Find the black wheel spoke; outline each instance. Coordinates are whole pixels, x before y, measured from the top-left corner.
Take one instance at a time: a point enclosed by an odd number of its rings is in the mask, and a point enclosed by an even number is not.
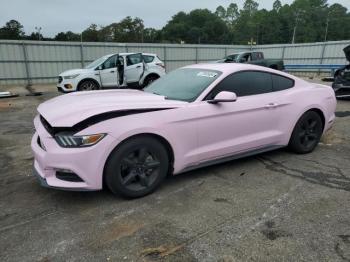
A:
[[[133,169],[132,172],[131,170],[127,176],[123,178],[123,183],[124,185],[128,185],[134,180],[137,175],[137,174]]]
[[[299,133],[299,137],[302,138],[306,135],[306,131],[304,130],[300,132]]]
[[[139,163],[144,163],[148,155],[147,149],[145,148],[141,148],[139,151],[138,155],[138,159]]]
[[[310,124],[309,122],[309,127],[310,129],[314,129],[316,127],[317,123],[317,121],[313,120],[312,120]]]
[[[318,136],[314,133],[312,133],[308,135],[308,138],[311,140],[315,140],[317,137]]]
[[[309,140],[308,136],[306,134],[304,137],[304,143],[303,141],[304,146],[308,146]]]
[[[160,166],[160,162],[158,161],[153,161],[155,160],[147,162],[145,164],[145,168],[148,169],[154,169],[159,167]]]
[[[128,158],[124,158],[122,161],[122,165],[129,167],[133,167],[135,164],[135,163],[132,159]]]
[[[149,185],[149,178],[143,173],[141,174],[139,174],[140,184],[145,187],[148,187]]]

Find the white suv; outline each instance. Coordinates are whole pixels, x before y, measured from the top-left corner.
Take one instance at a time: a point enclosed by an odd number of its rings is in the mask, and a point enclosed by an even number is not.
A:
[[[65,71],[59,75],[57,87],[58,91],[66,93],[76,91],[81,91],[96,90],[104,88],[143,87],[149,84],[165,74],[165,68],[164,63],[160,60],[156,54],[142,53],[120,53],[118,54],[112,54],[101,57],[90,64],[83,69],[76,69]]]

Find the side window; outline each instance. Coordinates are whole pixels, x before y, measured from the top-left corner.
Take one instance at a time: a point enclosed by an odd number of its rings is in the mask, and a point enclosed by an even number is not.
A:
[[[236,93],[237,97],[246,96],[260,94],[272,92],[272,79],[270,74],[262,72],[254,71],[246,71],[242,72],[238,72],[228,76],[217,85],[213,90],[206,98],[208,100],[213,99],[219,92],[224,91],[228,91]]]
[[[131,54],[133,55],[128,55],[127,58],[126,56],[127,66],[129,66],[137,64],[142,63],[143,59],[142,60],[142,55],[140,54]]]
[[[116,61],[118,56],[116,55],[114,56],[113,56],[109,58],[105,61],[103,65],[103,69],[106,69],[115,68],[117,65]]]
[[[154,56],[147,55],[143,55],[143,58],[146,63],[150,63],[153,62],[154,58]]]
[[[278,75],[273,74],[272,76],[273,86],[273,91],[279,91],[288,89],[293,87],[294,85],[294,80]]]
[[[252,54],[252,58],[253,62],[255,60],[260,60],[264,59],[263,54],[260,52],[253,52]]]

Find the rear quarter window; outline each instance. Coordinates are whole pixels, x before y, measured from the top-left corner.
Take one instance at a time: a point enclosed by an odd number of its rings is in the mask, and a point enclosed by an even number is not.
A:
[[[155,57],[153,56],[147,55],[143,55],[143,58],[146,63],[150,63],[154,61]]]
[[[294,80],[278,75],[274,75],[273,73],[272,77],[273,87],[273,91],[280,91],[292,88],[293,86],[294,88]]]

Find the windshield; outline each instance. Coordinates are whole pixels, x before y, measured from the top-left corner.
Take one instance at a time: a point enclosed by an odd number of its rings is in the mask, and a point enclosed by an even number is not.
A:
[[[188,68],[183,68],[171,72],[151,84],[151,85],[144,89],[145,92],[153,93],[155,94],[164,96],[168,99],[186,101],[190,102],[195,100],[203,91],[221,75],[221,72],[213,70],[204,69]]]
[[[239,54],[232,54],[234,55],[230,55],[225,58],[228,60],[233,61],[237,61]]]
[[[94,61],[85,67],[85,69],[91,69],[95,68],[100,65],[110,57],[111,56],[106,56],[99,58]]]

